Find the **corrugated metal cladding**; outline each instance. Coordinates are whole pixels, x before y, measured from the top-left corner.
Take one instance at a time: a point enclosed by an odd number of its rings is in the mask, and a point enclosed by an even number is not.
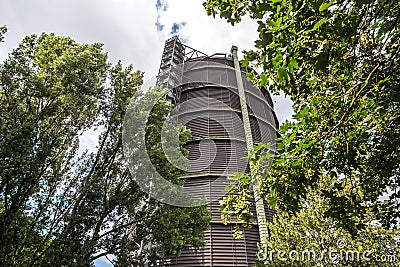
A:
[[[259,238],[257,224],[250,230],[244,231],[244,238],[236,241],[232,236],[232,225],[222,225],[219,209],[219,201],[224,195],[223,191],[229,176],[235,172],[248,171],[248,165],[243,158],[247,155],[244,130],[233,62],[229,57],[204,57],[193,59],[184,63],[181,86],[173,88],[174,101],[176,108],[171,116],[191,130],[192,135],[185,148],[189,151],[190,166],[185,176],[185,186],[193,196],[206,196],[209,202],[209,207],[212,217],[211,228],[205,234],[207,245],[196,252],[188,246],[179,258],[164,259],[163,266],[254,266]],[[262,142],[267,143],[276,139],[278,126],[270,95],[265,89],[257,89],[246,78],[245,74],[243,74],[244,85],[254,143]],[[274,211],[267,208],[265,213],[270,220]],[[255,216],[255,207],[251,207]]]

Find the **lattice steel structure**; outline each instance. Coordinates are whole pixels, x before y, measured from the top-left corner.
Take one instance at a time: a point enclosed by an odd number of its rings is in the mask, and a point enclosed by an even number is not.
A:
[[[258,89],[246,79],[246,69],[241,70],[245,100],[239,98],[237,74],[232,56],[225,54],[215,54],[210,56],[186,46],[179,41],[176,36],[167,41],[165,46],[157,82],[161,85],[168,87],[168,98],[177,107],[171,116],[191,130],[192,135],[189,141],[185,146],[189,153],[190,167],[181,179],[185,179],[185,187],[195,196],[206,196],[209,201],[208,206],[212,217],[211,228],[204,233],[208,245],[196,252],[188,246],[179,258],[167,258],[162,261],[163,266],[253,266],[256,259],[257,243],[260,239],[259,229],[256,220],[252,229],[245,231],[243,239],[235,240],[232,236],[232,226],[222,224],[219,209],[219,201],[224,195],[223,191],[229,176],[236,172],[249,171],[248,163],[243,159],[247,154],[247,145],[241,101],[247,105],[248,117],[251,130],[251,140],[255,143],[261,142],[266,143],[276,140],[278,124],[270,95],[265,88]],[[271,221],[274,211],[266,207],[265,211],[266,219]],[[257,214],[254,206],[253,213]]]

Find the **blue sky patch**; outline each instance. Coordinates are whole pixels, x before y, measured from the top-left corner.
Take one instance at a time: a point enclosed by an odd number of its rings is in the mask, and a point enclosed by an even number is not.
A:
[[[168,4],[166,0],[157,0],[156,7],[158,11],[162,11],[164,12],[168,10]]]
[[[172,25],[170,34],[173,35],[174,35],[178,34],[181,29],[186,25],[186,22],[183,22],[177,23],[176,22]]]
[[[165,25],[162,25],[159,20],[159,18],[158,18],[156,23],[155,24],[157,28],[157,32],[158,31],[160,32],[164,29]]]

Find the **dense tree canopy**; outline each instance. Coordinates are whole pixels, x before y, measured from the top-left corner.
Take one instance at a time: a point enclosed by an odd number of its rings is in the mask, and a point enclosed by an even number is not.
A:
[[[388,227],[394,224],[399,217],[400,197],[399,183],[400,141],[399,127],[400,117],[399,65],[400,5],[398,1],[302,1],[293,0],[255,1],[238,1],[208,0],[204,4],[209,14],[218,14],[232,23],[239,22],[243,15],[248,14],[258,21],[259,39],[255,41],[256,49],[247,52],[242,64],[251,65],[260,73],[249,75],[259,86],[267,86],[274,93],[282,91],[291,97],[294,104],[295,115],[293,121],[285,124],[281,128],[282,137],[279,141],[280,154],[274,162],[270,172],[263,180],[264,189],[277,198],[286,210],[294,212],[300,209],[300,199],[306,195],[309,187],[314,188],[323,177],[330,176],[331,189],[321,192],[325,197],[333,201],[326,215],[338,218],[348,228],[354,230],[363,226],[358,224],[358,219],[363,217],[365,209],[373,207],[381,223]],[[382,196],[386,196],[386,200],[382,202]]]
[[[153,263],[161,255],[178,254],[187,242],[197,247],[203,244],[203,232],[208,226],[209,216],[205,207],[191,208],[180,208],[161,204],[141,191],[132,178],[140,173],[130,173],[123,159],[122,146],[122,128],[126,106],[132,99],[142,83],[143,73],[136,71],[130,66],[124,68],[120,62],[113,66],[107,62],[107,54],[103,52],[101,44],[79,44],[68,37],[59,37],[53,34],[28,35],[0,66],[0,241],[0,263],[7,266],[91,266],[94,260],[105,255],[115,255],[114,264],[118,266],[142,266],[144,262]],[[160,132],[153,129],[161,128],[170,108],[168,101],[160,100],[149,117],[148,143],[158,152],[151,155],[152,160],[163,162],[162,175],[176,183],[181,171],[170,165],[162,154]],[[93,134],[100,132],[96,149],[79,153],[79,137],[88,130]],[[187,136],[186,130],[182,129],[182,143]],[[0,35],[1,39],[6,28],[1,28]]]
[[[380,226],[389,231],[395,231],[399,224],[400,210],[400,70],[400,3],[395,0],[363,0],[343,1],[301,0],[244,1],[208,0],[203,4],[210,15],[218,14],[233,24],[238,23],[245,14],[258,21],[259,38],[255,41],[255,50],[246,51],[242,66],[252,66],[255,71],[248,76],[260,86],[266,86],[274,93],[283,92],[291,98],[295,114],[292,120],[282,125],[280,129],[281,135],[277,147],[279,151],[268,171],[269,157],[262,153],[254,159],[252,179],[261,184],[262,193],[278,211],[278,220],[297,220],[291,215],[302,216],[311,213],[309,209],[318,207],[321,217],[315,217],[315,223],[331,220],[338,232],[344,231],[354,238],[375,226]],[[248,222],[248,201],[238,205],[234,192],[248,190],[248,179],[235,178],[240,183],[230,189],[230,195],[223,202],[223,215],[226,221],[232,215],[237,215]],[[282,233],[304,231],[304,221],[281,227]],[[287,244],[296,244],[294,240],[279,238],[279,230],[271,238]],[[329,204],[323,207],[314,203],[320,199]],[[320,228],[319,233],[330,230]],[[312,200],[310,205],[310,195],[315,196]]]
[[[329,177],[326,177],[317,188],[317,190],[310,190],[306,198],[302,199],[303,208],[294,216],[290,216],[284,211],[278,209],[278,213],[269,225],[270,236],[268,241],[259,254],[265,265],[270,266],[335,266],[339,267],[352,266],[398,266],[400,262],[400,247],[399,232],[388,230],[381,226],[370,223],[377,219],[371,210],[366,210],[364,218],[365,228],[355,236],[345,229],[340,227],[336,219],[324,216],[324,212],[328,211],[331,204],[330,200],[320,195],[320,190],[329,189]]]

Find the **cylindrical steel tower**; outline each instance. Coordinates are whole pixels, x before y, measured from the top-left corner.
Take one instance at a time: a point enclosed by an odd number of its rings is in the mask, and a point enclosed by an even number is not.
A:
[[[230,176],[237,172],[245,172],[249,170],[248,163],[243,159],[246,155],[250,137],[252,143],[264,142],[262,143],[274,142],[277,136],[278,124],[269,92],[264,88],[258,89],[246,79],[245,70],[239,72],[232,57],[225,54],[217,54],[209,56],[181,44],[175,37],[167,41],[158,77],[158,83],[169,88],[168,96],[176,108],[171,116],[190,129],[192,135],[189,141],[185,146],[189,153],[189,160],[190,166],[184,176],[186,191],[197,197],[205,196],[208,200],[208,206],[212,216],[211,228],[205,234],[207,245],[197,252],[188,247],[179,258],[169,258],[164,260],[164,266],[253,266],[256,258],[257,244],[260,239],[259,229],[256,220],[252,229],[244,231],[244,237],[238,241],[232,237],[232,225],[223,225],[219,210],[220,206],[219,202],[224,195],[223,191]],[[266,207],[265,214],[267,220],[272,219],[273,211]],[[240,81],[245,98],[240,99]],[[242,79],[237,79],[236,73],[240,73]],[[250,127],[246,130],[246,119]],[[242,111],[247,105],[247,112]],[[253,214],[257,214],[254,207]]]

